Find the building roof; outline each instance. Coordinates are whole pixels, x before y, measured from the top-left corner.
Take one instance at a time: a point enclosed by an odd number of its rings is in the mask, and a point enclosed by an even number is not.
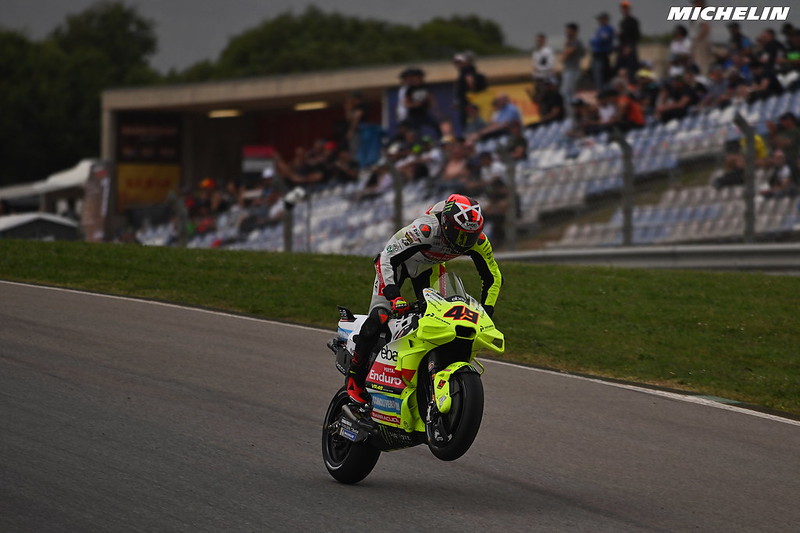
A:
[[[385,90],[399,85],[399,74],[409,65],[401,64],[260,77],[232,80],[173,85],[110,89],[103,92],[103,109],[109,111],[140,110],[183,111],[196,111],[203,112],[222,107],[235,107],[241,110],[265,109],[286,107],[305,101],[326,97],[341,98],[355,90],[377,95]],[[476,61],[479,70],[493,80],[511,80],[530,76],[530,58],[528,54],[480,58]],[[426,82],[433,83],[455,81],[456,70],[450,61],[420,62],[414,65],[426,71]]]

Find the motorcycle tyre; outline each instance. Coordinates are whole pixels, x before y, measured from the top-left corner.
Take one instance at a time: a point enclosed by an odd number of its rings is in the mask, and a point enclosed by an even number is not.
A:
[[[334,395],[328,408],[323,425],[322,436],[322,453],[326,468],[331,476],[338,481],[345,484],[354,484],[364,479],[374,468],[380,456],[381,451],[366,442],[354,443],[340,436],[331,434],[327,429],[341,414],[341,407],[350,402],[349,397],[344,387]]]
[[[432,442],[428,443],[429,449],[439,460],[450,461],[458,459],[468,451],[477,435],[482,419],[484,404],[484,390],[479,374],[471,371],[453,373],[451,380],[451,387],[457,383],[459,393],[453,396],[453,407],[449,413],[443,415],[453,436],[444,446],[438,446]]]

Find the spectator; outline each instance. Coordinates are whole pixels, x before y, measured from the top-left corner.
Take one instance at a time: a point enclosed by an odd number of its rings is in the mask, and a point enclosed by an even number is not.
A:
[[[800,181],[800,172],[798,172],[798,157],[800,157],[800,130],[797,119],[793,113],[788,112],[781,115],[777,124],[770,121],[766,123],[769,134],[770,144],[775,151],[779,149],[784,152],[787,163],[792,171],[792,176],[793,180]]]
[[[753,81],[749,89],[749,96],[748,101],[752,102],[768,98],[771,96],[782,94],[784,90],[774,71],[770,69],[763,63],[754,59],[750,64],[750,68],[753,76]]]
[[[635,77],[636,72],[640,69],[641,66],[634,48],[627,44],[624,44],[619,47],[613,71],[618,76],[624,76],[627,80],[632,81]]]
[[[459,125],[463,131],[466,125],[467,115],[467,108],[470,103],[468,93],[476,91],[478,89],[476,80],[478,75],[474,62],[474,55],[470,52],[457,53],[453,58],[453,63],[459,73],[455,85],[455,98],[459,119]]]
[[[357,182],[359,177],[359,164],[352,158],[352,153],[348,150],[340,149],[330,167],[330,175],[331,179],[343,183]]]
[[[494,177],[484,188],[482,196],[487,199],[481,203],[484,216],[488,226],[493,245],[498,248],[503,245],[506,237],[506,215],[509,207],[510,195],[509,189],[504,179],[500,177]]]
[[[587,102],[581,98],[575,98],[572,102],[573,113],[572,113],[571,124],[566,134],[568,138],[572,140],[579,139],[587,135],[600,121],[597,107]],[[573,155],[577,156],[577,152]]]
[[[447,160],[438,181],[439,192],[448,191],[463,191],[470,180],[471,176],[471,170],[467,155],[467,150],[462,139],[457,139],[450,143],[446,146]]]
[[[610,55],[613,51],[615,36],[615,31],[609,22],[609,15],[606,13],[602,13],[597,16],[598,26],[596,30],[595,35],[590,41],[590,45],[592,52],[591,72],[595,89],[598,91],[602,90],[606,83],[610,79],[611,71]]]
[[[397,124],[401,124],[405,122],[408,117],[408,110],[406,106],[406,102],[405,97],[411,75],[415,69],[414,67],[408,67],[401,72],[399,76],[401,81],[400,87],[398,88],[397,99],[396,114]]]
[[[699,103],[706,95],[708,91],[708,85],[698,78],[698,73],[699,69],[694,65],[690,65],[686,70],[683,75],[684,80],[689,88],[694,92],[697,98],[697,103]]]
[[[636,129],[644,127],[646,123],[644,113],[639,103],[629,94],[626,84],[623,80],[616,80],[613,84],[612,94],[611,97],[614,102],[615,108],[615,112],[611,122],[612,128],[616,128],[625,133],[632,129]]]
[[[703,110],[726,107],[730,102],[731,95],[724,70],[721,66],[715,64],[711,69],[708,75],[709,82],[706,86],[706,92],[698,104],[698,108]]]
[[[629,47],[634,58],[638,61],[638,44],[641,38],[640,25],[638,19],[631,15],[631,5],[629,1],[625,0],[620,3],[620,7],[622,18],[620,22],[618,38],[619,42],[619,50],[621,51],[623,47]]]
[[[800,59],[800,29],[793,29],[789,37],[789,44],[786,49],[786,53],[785,58],[778,58],[777,62],[784,74],[795,76],[794,80],[790,81],[787,88],[792,91],[800,88]]]
[[[683,76],[673,76],[667,84],[660,91],[655,110],[655,115],[662,123],[666,123],[674,119],[680,119],[686,116],[690,108],[697,103],[698,99],[695,93],[685,82]]]
[[[481,116],[478,106],[470,102],[467,105],[467,116],[465,125],[462,133],[465,137],[469,137],[479,133],[487,125]]]
[[[759,49],[758,60],[765,66],[767,70],[773,72],[777,71],[778,64],[778,60],[786,56],[787,49],[776,37],[774,30],[768,28],[763,31],[757,39]]]
[[[440,146],[429,136],[425,136],[422,140],[422,149],[421,160],[427,167],[427,176],[436,177],[441,173],[444,163],[444,155]]]
[[[679,59],[684,64],[688,64],[688,61],[691,55],[691,40],[688,36],[688,30],[683,25],[677,25],[673,31],[673,36],[670,42],[670,60],[673,61]]]
[[[367,108],[363,100],[363,94],[359,91],[353,91],[345,101],[344,107],[347,129],[345,137],[346,147],[354,158],[357,156],[359,149],[359,129],[362,123],[365,122],[367,114]]]
[[[640,69],[636,74],[636,84],[633,93],[634,99],[639,103],[646,115],[650,116],[654,114],[656,105],[661,89],[656,79],[655,74],[652,70],[646,69]]]
[[[535,48],[532,54],[532,75],[534,83],[534,96],[536,96],[546,80],[552,77],[555,73],[555,57],[553,51],[547,43],[546,34],[540,33],[536,35]]]
[[[522,123],[522,116],[517,106],[512,103],[507,93],[501,93],[494,98],[492,103],[494,111],[490,124],[480,131],[478,137],[483,140],[496,137],[507,133],[510,125],[512,122]],[[474,135],[472,140],[476,140]]]
[[[692,22],[690,28],[690,36],[691,46],[690,53],[691,63],[698,66],[701,75],[706,75],[713,61],[713,54],[710,40],[711,30],[710,23],[701,19]],[[704,8],[706,3],[702,0],[694,0],[693,4],[695,8]]]
[[[413,69],[409,75],[409,84],[406,90],[405,101],[408,112],[408,116],[405,122],[409,129],[420,134],[423,133],[425,128],[432,130],[436,137],[440,137],[441,133],[440,127],[435,116],[437,112],[436,103],[430,88],[425,82],[424,73],[421,69]]]
[[[749,54],[752,48],[752,41],[742,33],[738,22],[732,22],[727,25],[730,36],[728,48],[731,53]]]
[[[772,198],[793,197],[798,194],[798,187],[796,182],[793,178],[791,169],[786,159],[785,153],[781,150],[776,150],[773,154],[765,168],[758,170],[757,174],[762,184],[759,193],[766,198]]]
[[[489,151],[484,151],[479,154],[479,175],[481,186],[481,188],[488,186],[492,182],[497,179],[504,179],[506,176],[507,168],[503,163],[496,159],[493,153]],[[475,190],[475,195],[480,194],[483,190]]]
[[[563,97],[558,90],[558,82],[553,76],[542,81],[541,91],[537,91],[534,100],[538,107],[539,115],[539,121],[529,127],[531,129],[557,121],[562,120],[566,115]]]
[[[516,161],[527,161],[528,157],[528,142],[522,132],[522,126],[520,122],[514,121],[509,124],[508,131],[508,139],[506,143],[506,148],[511,158]]]
[[[568,23],[565,28],[565,39],[564,48],[562,54],[562,69],[561,94],[564,102],[572,102],[575,96],[576,87],[581,74],[581,69],[580,62],[586,53],[586,49],[578,37],[579,27],[577,23]]]

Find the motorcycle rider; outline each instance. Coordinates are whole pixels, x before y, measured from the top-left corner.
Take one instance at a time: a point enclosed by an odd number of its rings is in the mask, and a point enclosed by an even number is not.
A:
[[[391,313],[402,314],[409,310],[409,303],[400,295],[400,288],[405,280],[410,278],[418,299],[422,297],[422,290],[430,286],[435,267],[462,255],[471,257],[482,280],[481,302],[488,315],[492,316],[502,282],[502,277],[493,255],[492,246],[483,231],[484,219],[477,201],[469,197],[453,193],[447,200],[436,204],[409,225],[397,232],[387,243],[375,260],[376,273],[369,313],[359,332],[349,370],[346,387],[351,400],[361,405],[369,404],[369,397],[364,388],[367,375],[370,355],[374,349],[381,331],[385,328]]]

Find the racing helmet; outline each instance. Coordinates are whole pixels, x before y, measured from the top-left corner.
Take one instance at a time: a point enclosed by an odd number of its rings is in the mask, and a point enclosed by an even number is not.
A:
[[[484,219],[478,202],[470,197],[458,194],[452,194],[445,202],[441,215],[441,224],[443,236],[447,243],[459,251],[465,252],[473,247],[480,237],[484,226]]]

